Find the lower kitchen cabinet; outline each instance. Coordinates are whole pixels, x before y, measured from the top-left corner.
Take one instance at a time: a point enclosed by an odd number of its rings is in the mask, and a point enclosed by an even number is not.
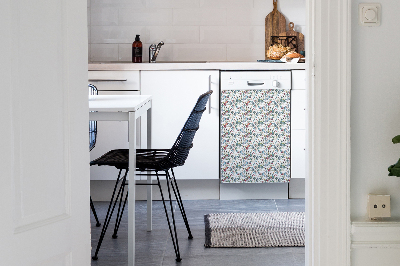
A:
[[[195,136],[192,149],[184,166],[174,169],[177,179],[219,179],[219,75],[219,71],[201,70],[188,70],[184,71],[141,71],[141,95],[153,95],[152,122],[152,148],[171,148],[200,95],[206,92],[210,89],[214,91],[210,98],[211,106],[211,112],[208,104],[207,109],[204,113],[200,122],[200,127]]]
[[[291,115],[291,180],[289,184],[289,198],[305,198],[305,184],[306,168],[305,166],[306,162],[305,157],[306,159],[306,70],[292,70],[292,89],[291,94],[292,98]]]

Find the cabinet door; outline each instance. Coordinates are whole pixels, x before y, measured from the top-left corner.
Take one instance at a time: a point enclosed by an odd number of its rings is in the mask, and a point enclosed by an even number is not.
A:
[[[305,130],[292,130],[291,137],[291,178],[305,178]]]
[[[291,93],[291,128],[294,129],[305,129],[306,105],[306,91],[304,90],[292,90]]]
[[[178,167],[174,170],[178,179],[219,179],[219,136],[218,132],[219,116],[219,71],[141,71],[141,95],[153,95],[152,114],[152,148],[170,148],[180,132],[199,96],[209,90],[209,85],[214,92],[211,96],[211,113],[209,113],[209,104],[207,104],[207,109],[204,113],[200,122],[200,127],[195,136],[192,148],[184,166]],[[211,75],[211,84],[209,84],[209,79]]]

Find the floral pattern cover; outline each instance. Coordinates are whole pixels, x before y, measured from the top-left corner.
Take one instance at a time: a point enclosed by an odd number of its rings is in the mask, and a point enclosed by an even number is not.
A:
[[[221,131],[221,183],[281,183],[290,181],[290,90],[276,89],[269,89],[265,90],[226,90],[221,92]]]

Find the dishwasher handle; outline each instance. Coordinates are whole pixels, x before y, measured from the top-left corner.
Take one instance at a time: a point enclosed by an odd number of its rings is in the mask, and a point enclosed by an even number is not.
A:
[[[264,85],[264,82],[253,82],[247,81],[247,85],[250,86],[260,86]]]

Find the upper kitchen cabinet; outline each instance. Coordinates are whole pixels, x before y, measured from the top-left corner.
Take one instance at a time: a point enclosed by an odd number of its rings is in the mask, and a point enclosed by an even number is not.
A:
[[[192,148],[184,166],[176,168],[175,172],[177,179],[219,179],[219,134],[218,130],[219,126],[219,71],[199,70],[189,70],[185,71],[141,71],[141,95],[153,95],[152,120],[152,148],[170,148],[176,139],[200,95],[206,92],[210,89],[214,91],[200,122],[200,127],[195,136]]]

